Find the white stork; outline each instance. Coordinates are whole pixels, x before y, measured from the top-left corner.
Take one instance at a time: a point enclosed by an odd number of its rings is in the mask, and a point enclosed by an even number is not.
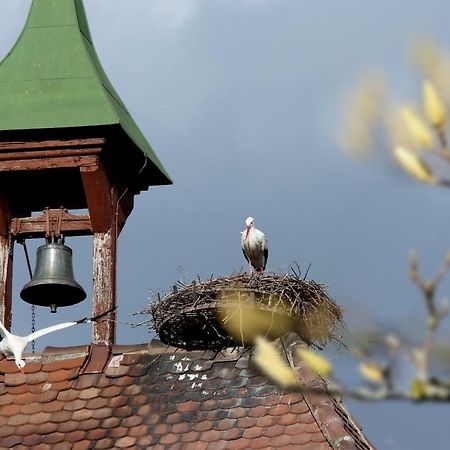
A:
[[[249,265],[251,273],[253,267],[256,271],[263,272],[265,269],[268,257],[268,246],[266,237],[264,233],[254,227],[254,220],[252,217],[248,217],[245,222],[246,226],[245,230],[241,232],[241,241],[243,253]]]
[[[62,323],[41,329],[26,336],[18,336],[11,333],[5,328],[4,324],[0,320],[0,334],[2,339],[0,342],[0,353],[6,356],[14,356],[15,362],[21,372],[26,363],[22,358],[22,354],[27,347],[28,343],[42,336],[52,332],[84,323],[95,322],[116,309],[116,307],[94,317],[80,319],[77,321]]]

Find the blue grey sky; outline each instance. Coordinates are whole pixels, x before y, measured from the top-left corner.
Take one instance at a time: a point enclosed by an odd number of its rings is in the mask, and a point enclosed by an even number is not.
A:
[[[400,99],[415,95],[422,88],[407,63],[406,52],[411,39],[419,35],[431,36],[450,47],[449,3],[443,0],[390,2],[274,0],[84,0],[96,49],[111,81],[174,180],[174,186],[155,187],[136,198],[135,209],[120,237],[118,255],[118,341],[125,344],[149,340],[147,328],[132,328],[125,323],[141,320],[131,314],[144,308],[152,292],[165,292],[177,279],[226,275],[245,266],[240,247],[240,232],[248,215],[254,216],[257,227],[267,232],[270,248],[268,268],[283,272],[296,260],[304,270],[311,264],[309,276],[328,285],[330,293],[344,309],[349,326],[357,328],[379,323],[423,334],[423,301],[406,276],[410,249],[417,248],[425,274],[432,274],[450,247],[450,224],[449,191],[416,184],[388,165],[372,168],[349,161],[334,142],[344,95],[365,69],[378,66],[387,70]],[[352,411],[379,449],[418,450],[431,446],[436,450],[448,448],[448,426],[441,406],[352,404]],[[19,34],[29,8],[30,0],[0,1],[0,58],[7,53]],[[30,328],[30,308],[21,301],[18,294],[27,277],[21,248],[16,246],[13,330],[26,334]],[[91,243],[89,238],[67,239],[74,252],[75,274],[89,294],[91,290]],[[43,338],[36,346],[81,344],[91,340],[88,326]],[[89,299],[81,305],[60,311],[57,316],[38,310],[37,327],[90,314],[91,304]],[[440,294],[448,294],[450,283],[445,281]],[[29,243],[32,256],[38,243]]]

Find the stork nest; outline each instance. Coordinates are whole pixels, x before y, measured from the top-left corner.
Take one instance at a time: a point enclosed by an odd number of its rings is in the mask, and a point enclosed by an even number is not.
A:
[[[220,350],[227,347],[252,345],[255,337],[262,335],[273,340],[290,331],[295,331],[308,344],[323,345],[328,342],[337,326],[342,323],[342,310],[326,293],[325,286],[312,280],[305,280],[295,275],[258,274],[240,274],[209,280],[205,282],[195,281],[188,285],[180,283],[181,289],[174,285],[173,292],[161,299],[159,294],[142,313],[151,316],[150,325],[159,335],[161,341],[169,345],[192,350],[199,349]]]

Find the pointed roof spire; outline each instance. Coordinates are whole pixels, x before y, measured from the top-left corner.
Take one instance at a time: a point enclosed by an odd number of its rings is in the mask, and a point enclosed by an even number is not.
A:
[[[129,142],[131,151],[141,150],[148,159],[147,185],[171,184],[171,180],[158,158],[141,132],[103,70],[93,44],[82,0],[33,0],[29,15],[22,33],[12,49],[0,64],[0,133],[15,130],[33,130],[103,126],[115,131],[119,128]]]

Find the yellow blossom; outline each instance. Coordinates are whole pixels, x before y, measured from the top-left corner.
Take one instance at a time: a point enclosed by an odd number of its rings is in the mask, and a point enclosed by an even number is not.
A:
[[[419,146],[429,149],[432,145],[432,135],[430,130],[426,124],[409,108],[403,108],[401,113],[404,120],[411,134],[417,142]]]
[[[360,373],[362,374],[364,378],[372,382],[379,383],[385,380],[383,369],[376,364],[371,362],[365,361],[367,362],[361,362],[359,366]]]
[[[432,83],[429,81],[425,81],[423,90],[424,92],[424,105],[426,114],[431,124],[437,128],[441,128],[445,123],[447,116],[447,112],[445,107],[440,97]]]
[[[255,350],[253,360],[265,374],[279,385],[285,387],[291,387],[298,386],[298,380],[293,370],[281,356],[273,344],[261,336],[255,338]]]
[[[408,149],[401,146],[397,146],[394,150],[394,156],[397,161],[402,168],[410,175],[416,179],[422,182],[429,183],[433,183],[437,180],[434,177],[430,168],[423,159]]]
[[[308,367],[319,375],[323,377],[327,377],[331,375],[332,371],[332,367],[328,360],[314,352],[313,352],[301,347],[297,349],[298,355],[307,367]]]

